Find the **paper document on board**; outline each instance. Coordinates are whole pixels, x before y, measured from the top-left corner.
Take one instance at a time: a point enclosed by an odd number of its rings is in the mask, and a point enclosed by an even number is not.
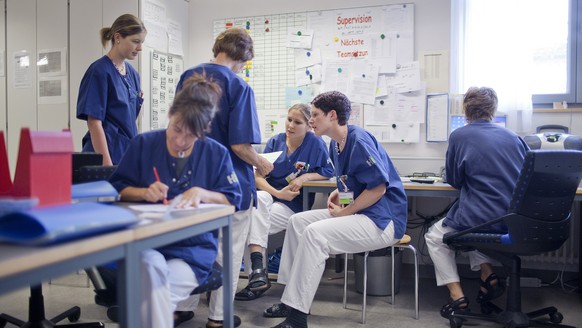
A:
[[[279,156],[281,155],[282,151],[276,151],[278,152],[264,153],[258,154],[268,160],[270,163],[274,163]]]

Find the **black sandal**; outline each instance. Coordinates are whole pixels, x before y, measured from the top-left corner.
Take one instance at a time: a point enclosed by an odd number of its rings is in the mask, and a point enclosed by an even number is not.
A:
[[[254,291],[265,289],[265,290],[270,288],[271,286],[270,282],[268,278],[267,273],[264,269],[255,269],[250,273],[249,278],[249,283],[247,287],[245,287],[251,290]]]
[[[268,288],[256,289],[250,289],[248,286],[241,290],[235,294],[235,300],[242,301],[250,301],[258,298],[262,296],[271,286],[270,282],[267,287]]]
[[[477,297],[477,303],[482,304],[491,301],[502,296],[505,291],[505,286],[501,282],[501,281],[494,272],[487,277],[485,281],[482,281]],[[497,284],[494,285],[490,282],[497,280]],[[486,292],[483,291],[484,288]]]
[[[206,328],[222,328],[223,326],[223,322],[222,320],[218,320],[208,319],[208,321],[206,325]],[[242,321],[239,316],[235,315],[233,317],[233,325],[234,327],[238,327],[241,325]]]
[[[284,321],[282,322],[277,325],[271,328],[293,328],[295,327],[286,321]]]
[[[279,317],[287,317],[289,313],[289,308],[283,303],[279,303],[273,305],[265,310],[264,311],[263,313],[264,317],[276,318]]]
[[[444,318],[449,319],[453,313],[453,312],[459,314],[470,312],[469,305],[469,301],[466,297],[462,297],[456,300],[449,299],[449,302],[442,307],[440,311],[441,316]]]

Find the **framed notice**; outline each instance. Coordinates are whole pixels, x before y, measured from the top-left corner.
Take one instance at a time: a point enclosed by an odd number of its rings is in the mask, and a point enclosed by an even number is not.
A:
[[[449,103],[448,94],[427,94],[426,129],[426,138],[427,142],[446,142],[448,139],[448,113]]]

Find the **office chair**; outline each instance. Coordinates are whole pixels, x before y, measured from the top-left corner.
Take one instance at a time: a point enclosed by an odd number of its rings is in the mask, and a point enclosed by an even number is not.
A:
[[[418,258],[416,248],[410,244],[411,240],[410,236],[405,234],[399,242],[391,246],[391,259],[392,263],[391,272],[391,302],[393,306],[395,303],[395,248],[404,249],[408,249],[412,251],[414,256],[415,280],[415,319],[419,319],[419,298],[418,294],[419,274]],[[363,267],[364,271],[363,277],[362,306],[361,323],[365,324],[366,320],[367,278],[367,261],[370,251],[366,251],[364,254],[364,263]],[[343,304],[343,308],[347,309],[347,271],[348,273],[347,264],[347,260],[344,260],[344,285]],[[347,259],[347,254],[345,254],[345,259]]]
[[[90,328],[105,327],[102,322],[96,322],[61,325],[55,324],[67,318],[71,322],[79,321],[81,309],[77,306],[73,307],[49,320],[45,318],[44,304],[41,285],[30,286],[31,291],[29,301],[29,317],[28,323],[4,313],[0,314],[0,327],[4,327],[7,323],[11,323],[19,327],[44,328],[58,327],[79,328]]]
[[[534,255],[559,249],[569,236],[572,203],[576,192],[582,178],[582,152],[571,150],[536,150],[527,152],[521,172],[514,190],[507,214],[475,227],[462,231],[447,233],[443,238],[444,243],[456,250],[463,251],[477,250],[501,262],[509,273],[509,282],[505,310],[494,311],[497,307],[491,303],[482,305],[482,314],[471,313],[463,314],[452,314],[449,322],[451,328],[460,328],[466,319],[476,319],[501,323],[506,327],[549,326],[560,327],[571,327],[559,324],[564,320],[562,314],[553,306],[527,313],[522,312],[520,284],[521,256]],[[507,233],[487,233],[489,226],[502,222],[508,227]],[[535,319],[545,315],[549,316],[550,322]]]

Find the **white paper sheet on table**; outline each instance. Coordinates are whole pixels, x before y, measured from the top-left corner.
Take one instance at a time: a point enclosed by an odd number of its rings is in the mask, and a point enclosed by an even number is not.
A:
[[[165,213],[171,205],[155,204],[140,204],[138,205],[130,205],[129,207],[130,209],[142,212],[159,213]],[[226,205],[218,204],[209,204],[203,203],[198,205],[198,207],[193,207],[191,206],[183,208],[175,208],[171,211],[185,211],[199,209],[207,209],[212,208],[223,207]]]

